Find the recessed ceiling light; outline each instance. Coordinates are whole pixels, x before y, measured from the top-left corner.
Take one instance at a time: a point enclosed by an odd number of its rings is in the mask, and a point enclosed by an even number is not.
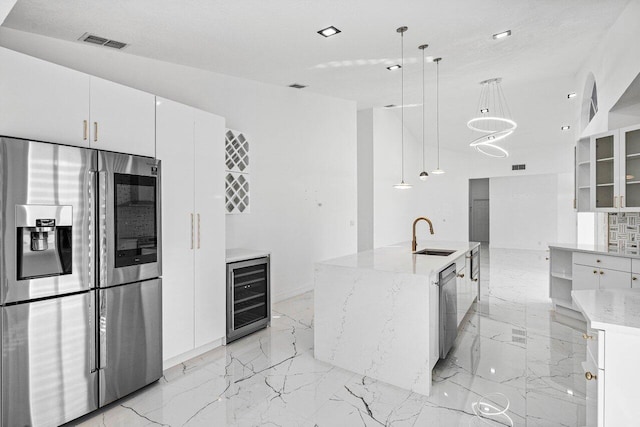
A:
[[[396,70],[401,68],[401,65],[397,64],[393,65],[386,68],[391,71]]]
[[[289,87],[299,89],[305,88],[308,86],[296,83],[293,84],[289,85]]]
[[[317,33],[325,37],[330,37],[337,34],[341,32],[340,30],[333,26],[328,27],[318,31]]]
[[[500,32],[502,33],[493,34],[493,39],[498,40],[496,39],[501,39],[507,37],[511,35],[511,30],[506,30],[508,31]]]
[[[561,130],[565,131],[570,129],[570,126],[566,125],[564,126],[563,127],[562,125]]]
[[[479,111],[482,113],[488,113],[489,111],[489,109],[488,108],[484,108]]]
[[[567,96],[568,100],[569,99],[576,97],[577,95],[574,91],[573,93],[569,93]]]

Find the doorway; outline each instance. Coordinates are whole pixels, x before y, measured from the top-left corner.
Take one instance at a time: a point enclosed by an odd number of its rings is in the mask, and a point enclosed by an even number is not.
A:
[[[488,244],[490,236],[490,227],[489,178],[481,179],[469,179],[469,240]]]

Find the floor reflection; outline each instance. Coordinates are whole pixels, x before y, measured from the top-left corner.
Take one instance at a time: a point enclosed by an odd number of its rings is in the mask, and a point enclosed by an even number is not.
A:
[[[274,305],[274,318],[271,327],[170,370],[160,382],[82,421],[81,425],[92,426],[148,425],[191,426],[247,426],[268,425],[291,426],[512,426],[580,426],[585,424],[585,382],[581,366],[586,350],[582,337],[585,323],[555,315],[548,297],[548,263],[542,251],[504,250],[481,248],[481,300],[469,315],[448,358],[436,364],[432,396],[425,397],[316,361],[313,357],[313,294],[309,293]]]

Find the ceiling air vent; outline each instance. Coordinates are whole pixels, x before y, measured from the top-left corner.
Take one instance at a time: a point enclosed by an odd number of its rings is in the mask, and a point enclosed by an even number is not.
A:
[[[94,35],[86,33],[81,36],[79,40],[89,43],[99,45],[116,49],[122,49],[129,44],[117,41]]]
[[[512,165],[512,169],[513,171],[518,170],[525,170],[526,168],[526,164],[515,164],[517,165]]]

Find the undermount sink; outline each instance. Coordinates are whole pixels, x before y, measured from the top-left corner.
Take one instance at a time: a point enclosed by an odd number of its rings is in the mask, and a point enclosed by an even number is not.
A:
[[[414,252],[414,254],[424,255],[439,256],[448,256],[456,252],[455,250],[439,249],[425,249],[418,251]]]

